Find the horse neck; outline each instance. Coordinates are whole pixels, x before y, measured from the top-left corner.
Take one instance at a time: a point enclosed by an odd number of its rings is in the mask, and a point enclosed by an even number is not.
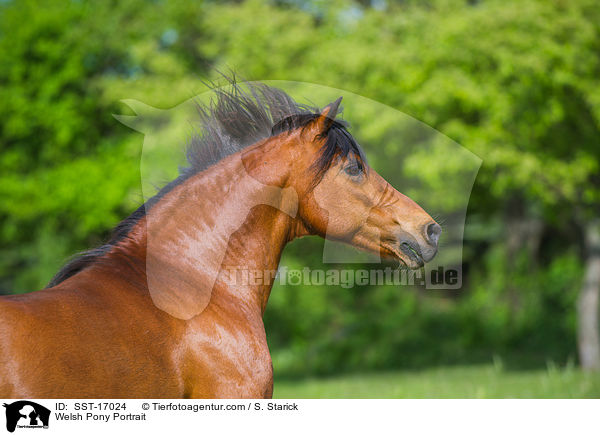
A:
[[[288,241],[295,237],[292,233],[293,225],[292,218],[273,207],[266,205],[259,205],[250,211],[244,224],[234,233],[230,239],[214,290],[213,302],[222,307],[223,303],[227,304],[232,299],[237,301],[237,307],[250,308],[255,311],[260,309],[260,314],[264,313],[274,280],[282,252]]]
[[[272,173],[285,171],[285,165],[266,167],[261,163],[273,158],[276,147],[263,144],[245,152],[232,155],[205,171],[194,176],[175,188],[148,211],[146,218],[146,268],[149,291],[156,306],[176,317],[189,319],[199,314],[210,304],[216,304],[223,308],[264,311],[276,270],[285,244],[295,236],[297,201],[295,190],[284,187],[285,173],[280,178],[281,182],[273,182]],[[252,274],[262,274],[264,279],[255,280],[237,279],[238,273],[233,271],[247,271]],[[270,184],[264,184],[257,168],[270,173]]]

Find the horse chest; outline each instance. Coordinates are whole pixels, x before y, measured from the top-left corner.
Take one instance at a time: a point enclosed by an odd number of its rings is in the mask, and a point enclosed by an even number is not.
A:
[[[248,325],[233,327],[229,325],[214,323],[211,328],[198,329],[188,337],[187,344],[190,370],[187,375],[186,390],[186,396],[195,397],[208,397],[235,398],[240,397],[255,398],[272,397],[273,373],[271,359],[266,340],[264,329],[261,321],[260,326],[253,327]]]

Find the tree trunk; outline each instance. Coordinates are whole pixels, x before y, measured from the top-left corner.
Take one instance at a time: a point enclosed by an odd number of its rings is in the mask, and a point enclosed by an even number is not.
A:
[[[587,223],[584,229],[585,231],[586,253],[584,282],[577,302],[578,318],[578,341],[579,353],[581,365],[584,370],[600,370],[600,338],[598,317],[599,313],[600,279],[600,219]]]
[[[544,227],[544,222],[539,216],[529,210],[524,200],[518,196],[515,196],[510,199],[506,206],[505,212],[506,232],[505,238],[506,246],[506,262],[507,268],[506,272],[507,284],[505,291],[509,304],[510,314],[514,320],[517,315],[521,307],[522,295],[522,289],[515,287],[515,277],[519,275],[528,272],[523,267],[532,268],[537,267],[539,254],[539,248]],[[520,255],[524,253],[523,251],[527,252],[529,262],[525,265],[518,261]]]

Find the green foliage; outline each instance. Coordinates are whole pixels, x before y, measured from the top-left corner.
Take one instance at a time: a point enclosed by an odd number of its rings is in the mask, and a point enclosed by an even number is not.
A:
[[[160,21],[160,11],[148,9],[143,1],[70,3],[68,7],[55,3],[25,1],[4,3],[0,17],[0,83],[1,152],[0,159],[0,235],[2,242],[0,250],[0,288],[5,292],[30,291],[44,286],[68,256],[77,250],[99,242],[107,233],[141,198],[139,191],[139,151],[142,138],[115,121],[111,114],[118,111],[117,98],[106,96],[115,81],[126,84],[147,71],[164,73],[169,70],[182,73],[172,56],[165,62],[170,68],[160,66],[159,57],[140,53],[148,38],[160,41],[161,28],[153,26]],[[154,63],[143,62],[152,56]]]
[[[390,286],[356,288],[352,289],[284,286],[274,288],[266,315],[266,322],[275,365],[286,375],[325,374],[362,369],[419,368],[433,364],[452,364],[489,361],[493,355],[504,355],[511,364],[518,366],[543,365],[549,358],[563,363],[576,357],[575,320],[573,308],[582,271],[577,256],[568,253],[557,257],[544,268],[536,268],[522,252],[518,271],[508,272],[502,243],[486,254],[481,269],[470,276],[469,291],[455,301],[420,290]]]

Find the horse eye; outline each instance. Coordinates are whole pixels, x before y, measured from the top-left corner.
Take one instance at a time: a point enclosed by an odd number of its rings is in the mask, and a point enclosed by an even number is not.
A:
[[[362,171],[362,169],[359,165],[355,164],[350,164],[352,165],[347,166],[344,170],[347,174],[353,177],[360,175]]]

